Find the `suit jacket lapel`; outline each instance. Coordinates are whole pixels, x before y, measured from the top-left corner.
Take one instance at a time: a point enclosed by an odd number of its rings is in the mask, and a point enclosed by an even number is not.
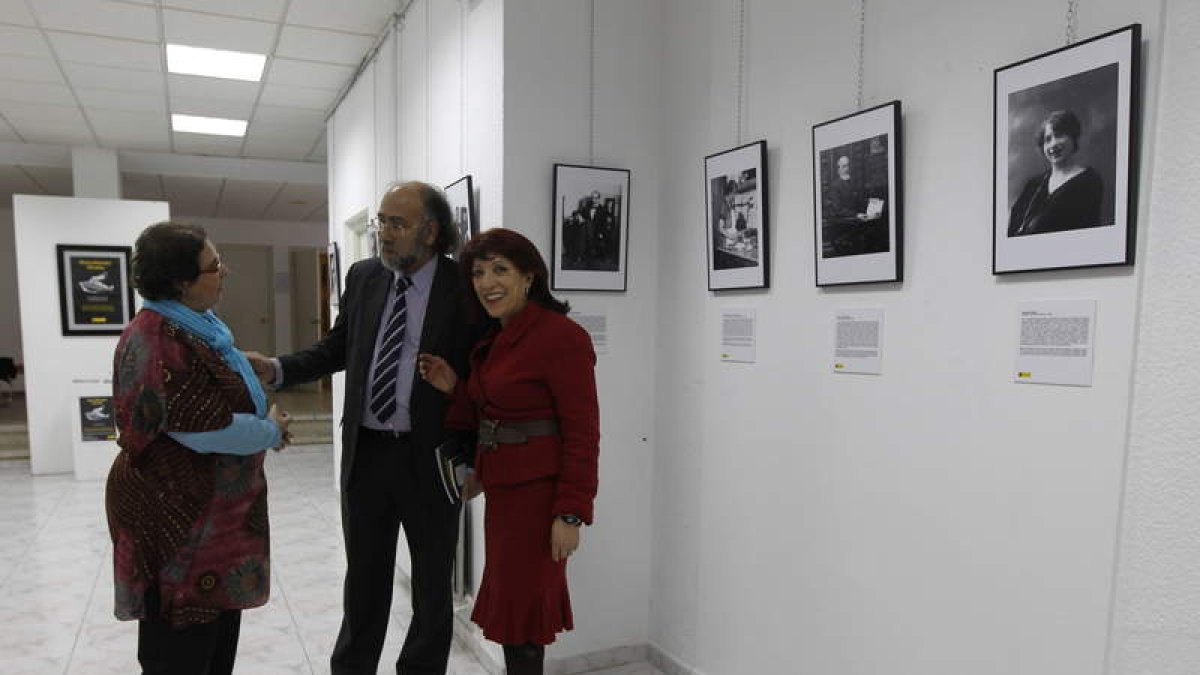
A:
[[[374,354],[374,347],[380,324],[381,316],[386,308],[387,294],[393,287],[394,274],[380,263],[373,274],[367,279],[364,291],[365,300],[364,309],[359,318],[359,326],[360,334],[368,338],[366,345],[366,361],[363,372],[366,373]]]

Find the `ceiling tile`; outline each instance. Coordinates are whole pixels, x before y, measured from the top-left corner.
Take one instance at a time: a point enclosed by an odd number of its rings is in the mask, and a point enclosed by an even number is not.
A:
[[[357,66],[375,42],[373,37],[355,35],[287,25],[283,27],[275,55],[281,57],[342,64],[352,66]]]
[[[29,56],[47,59],[52,59],[53,55],[41,34],[38,30],[4,25],[0,25],[0,54],[7,55],[18,55]]]
[[[6,82],[0,83],[0,101],[16,101],[33,104],[44,104],[64,106],[73,106],[77,105],[70,89],[62,84],[35,83],[25,82]]]
[[[323,125],[311,124],[306,125],[288,124],[269,124],[256,122],[250,126],[247,136],[248,140],[267,140],[283,142],[290,142],[297,145],[304,145],[303,152],[307,153],[311,146],[323,132]]]
[[[26,56],[0,55],[0,78],[17,81],[65,84],[58,66],[50,58],[38,58]]]
[[[69,196],[73,194],[73,176],[70,168],[54,167],[55,168],[27,166],[23,169],[39,184],[46,189],[45,194],[57,196]]]
[[[324,162],[327,157],[327,143],[326,136],[323,134],[314,145],[308,159]]]
[[[114,110],[94,110],[87,114],[102,146],[120,149],[170,151],[170,141],[165,114]]]
[[[266,105],[260,105],[256,107],[251,125],[251,131],[257,124],[280,125],[302,125],[319,127],[323,130],[325,122],[324,110],[307,109]]]
[[[162,0],[163,7],[202,11],[208,13],[278,22],[283,18],[287,0]]]
[[[252,106],[259,93],[260,83],[194,76],[171,74],[168,77],[168,87],[172,98],[207,99],[242,102]]]
[[[317,209],[310,213],[306,220],[308,222],[328,222],[328,205],[327,202]]]
[[[361,0],[351,3],[328,2],[328,0],[292,0],[288,10],[287,23],[355,32],[373,36],[380,34],[386,27],[397,7],[395,0]]]
[[[122,198],[127,199],[162,201],[164,197],[161,187],[160,176],[156,174],[121,173],[121,190]]]
[[[172,217],[181,216],[197,216],[210,217],[214,214],[218,194],[220,190],[222,179],[210,178],[187,177],[164,175],[162,180],[170,207]]]
[[[25,121],[35,122],[43,121],[53,124],[85,126],[85,121],[77,106],[62,106],[0,100],[0,114],[4,115],[10,123],[16,124]]]
[[[273,139],[247,139],[243,153],[244,157],[263,159],[272,159],[302,161],[307,157],[308,146],[288,141]]]
[[[7,121],[0,117],[0,141],[7,141],[20,142],[21,140],[12,126],[7,123]]]
[[[266,208],[283,184],[278,182],[251,181],[227,179],[221,194],[217,212],[218,217],[245,219],[259,219]]]
[[[35,25],[34,18],[29,12],[24,0],[0,0],[0,22],[8,24],[14,24],[31,26]]]
[[[274,43],[277,24],[258,21],[229,18],[176,10],[163,10],[164,28],[167,42],[192,46],[241,51],[260,54],[269,54]]]
[[[239,156],[241,151],[242,138],[226,137],[174,132],[173,137],[175,152],[183,154],[195,154],[225,156]]]
[[[150,93],[122,92],[105,89],[75,88],[75,92],[83,106],[88,109],[89,115],[92,109],[152,112],[159,113],[159,118],[165,121],[167,108],[165,98],[160,94]]]
[[[327,199],[327,188],[323,185],[288,184],[273,202],[270,208],[263,217],[270,220],[301,221]]]
[[[79,125],[67,125],[42,121],[40,122],[16,122],[14,125],[27,143],[79,146],[93,146],[95,141],[91,134],[85,126]]]
[[[69,80],[77,89],[83,87],[121,91],[152,93],[162,94],[165,90],[165,79],[161,71],[135,70],[68,62],[62,65]]]
[[[229,119],[248,120],[253,106],[251,102],[228,101],[216,99],[208,99],[172,96],[171,101],[171,112],[185,114]]]
[[[337,96],[337,92],[324,89],[314,89],[295,86],[288,86],[265,84],[260,100],[262,104],[301,108],[320,111],[324,111],[332,105]]]
[[[99,0],[74,0],[67,2],[60,0],[28,0],[43,29],[76,32],[125,39],[158,42],[160,38],[157,13],[153,7]]]
[[[355,69],[351,66],[320,63],[280,58],[274,58],[268,68],[267,83],[277,85],[296,85],[311,88],[320,88],[338,91],[352,78]]]
[[[162,72],[162,49],[160,45],[109,38],[61,33],[49,32],[47,34],[61,60],[93,65],[102,65]]]
[[[12,194],[43,194],[43,190],[33,181],[29,177],[22,167],[7,165],[0,165],[0,195],[4,195],[5,201],[0,203],[0,208],[11,208],[11,203],[7,197]]]

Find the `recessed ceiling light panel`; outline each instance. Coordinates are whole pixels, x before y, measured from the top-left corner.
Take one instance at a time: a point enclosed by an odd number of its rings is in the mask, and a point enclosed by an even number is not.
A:
[[[248,121],[177,114],[172,114],[172,130],[179,132],[239,137],[245,137]]]
[[[266,59],[266,55],[172,44],[166,45],[168,71],[172,73],[222,78],[256,82],[261,81]]]

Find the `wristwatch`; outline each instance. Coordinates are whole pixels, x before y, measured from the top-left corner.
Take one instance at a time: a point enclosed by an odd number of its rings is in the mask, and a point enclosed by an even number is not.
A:
[[[573,514],[561,514],[556,517],[563,522],[569,525],[579,527],[583,522],[579,516]]]

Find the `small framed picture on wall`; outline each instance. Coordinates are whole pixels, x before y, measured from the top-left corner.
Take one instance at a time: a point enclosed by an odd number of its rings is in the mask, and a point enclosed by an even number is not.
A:
[[[1133,264],[1136,238],[1137,149],[1140,85],[1141,27],[1135,24],[997,69],[994,75],[994,143],[993,274]]]
[[[119,335],[132,318],[134,305],[133,289],[130,280],[131,247],[61,244],[56,247],[62,335],[67,336],[98,335]]]
[[[815,268],[817,286],[898,281],[903,280],[903,213],[901,119],[901,102],[894,101],[813,127]]]
[[[627,287],[627,266],[629,238],[629,201],[631,172],[627,169],[555,164],[553,191],[554,196],[553,213],[552,286],[554,290],[626,291]]]
[[[706,214],[705,235],[707,242],[709,291],[769,287],[769,263],[767,165],[766,141],[752,143],[705,157],[705,178]]]
[[[476,214],[472,176],[467,175],[445,187],[444,191],[451,209],[452,217],[458,231],[461,245],[465,246],[470,239],[479,234],[479,225]]]

